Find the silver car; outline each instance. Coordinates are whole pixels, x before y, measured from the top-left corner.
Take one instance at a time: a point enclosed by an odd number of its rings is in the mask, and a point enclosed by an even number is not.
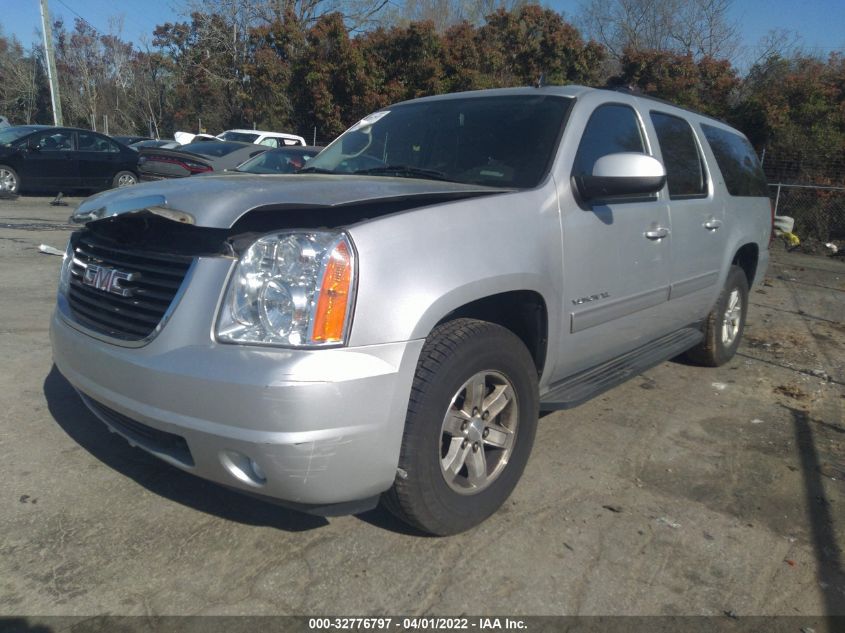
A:
[[[399,517],[423,531],[443,535],[469,529],[496,511],[517,484],[531,451],[539,411],[570,408],[681,352],[711,367],[730,361],[742,336],[749,287],[766,271],[772,217],[762,173],[747,139],[721,122],[640,95],[570,86],[483,91],[431,97],[391,106],[359,121],[297,174],[268,177],[233,174],[157,182],[91,197],[73,216],[83,227],[72,235],[64,262],[51,332],[55,363],[93,412],[114,432],[176,467],[235,489],[323,515],[362,511],[381,501]]]

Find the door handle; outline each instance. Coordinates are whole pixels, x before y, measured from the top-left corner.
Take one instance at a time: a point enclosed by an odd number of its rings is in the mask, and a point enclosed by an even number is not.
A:
[[[703,224],[704,228],[705,228],[711,231],[715,231],[722,226],[722,221],[718,219],[711,217],[708,221]]]
[[[645,237],[651,240],[659,240],[666,237],[670,234],[670,229],[663,227],[657,227],[644,233]]]

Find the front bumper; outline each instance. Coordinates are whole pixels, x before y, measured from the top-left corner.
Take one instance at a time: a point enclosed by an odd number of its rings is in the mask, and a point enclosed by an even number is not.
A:
[[[354,348],[297,350],[217,344],[211,334],[211,313],[204,324],[195,322],[202,310],[192,300],[190,287],[165,328],[145,347],[122,347],[84,333],[59,310],[54,313],[50,328],[54,362],[62,374],[80,392],[89,408],[109,427],[139,447],[181,469],[229,487],[292,504],[325,505],[347,503],[377,495],[392,486],[396,472],[405,416],[413,377],[423,340]]]

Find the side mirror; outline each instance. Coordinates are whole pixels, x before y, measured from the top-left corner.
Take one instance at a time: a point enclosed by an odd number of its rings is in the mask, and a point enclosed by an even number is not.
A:
[[[30,152],[38,152],[40,149],[38,144],[35,139],[29,139],[25,145],[25,149]]]
[[[592,175],[576,177],[576,185],[581,195],[586,201],[655,194],[664,187],[666,180],[666,172],[662,164],[653,157],[637,153],[617,153],[601,157],[595,163]]]

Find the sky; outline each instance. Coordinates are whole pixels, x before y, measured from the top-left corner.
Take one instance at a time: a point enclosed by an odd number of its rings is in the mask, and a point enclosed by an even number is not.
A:
[[[801,36],[800,43],[806,52],[824,56],[835,51],[845,53],[845,0],[733,0],[732,17],[740,26],[745,52],[743,59],[753,59],[753,49],[771,29],[787,29]],[[123,18],[122,37],[141,47],[151,44],[152,32],[157,24],[178,19],[185,0],[48,0],[52,19],[62,18],[71,26],[75,17],[80,16],[101,32],[110,33],[110,20],[118,16]],[[40,40],[40,0],[0,0],[0,25],[5,36],[14,35],[25,44]],[[544,4],[571,17],[579,14],[580,0],[544,0]]]

